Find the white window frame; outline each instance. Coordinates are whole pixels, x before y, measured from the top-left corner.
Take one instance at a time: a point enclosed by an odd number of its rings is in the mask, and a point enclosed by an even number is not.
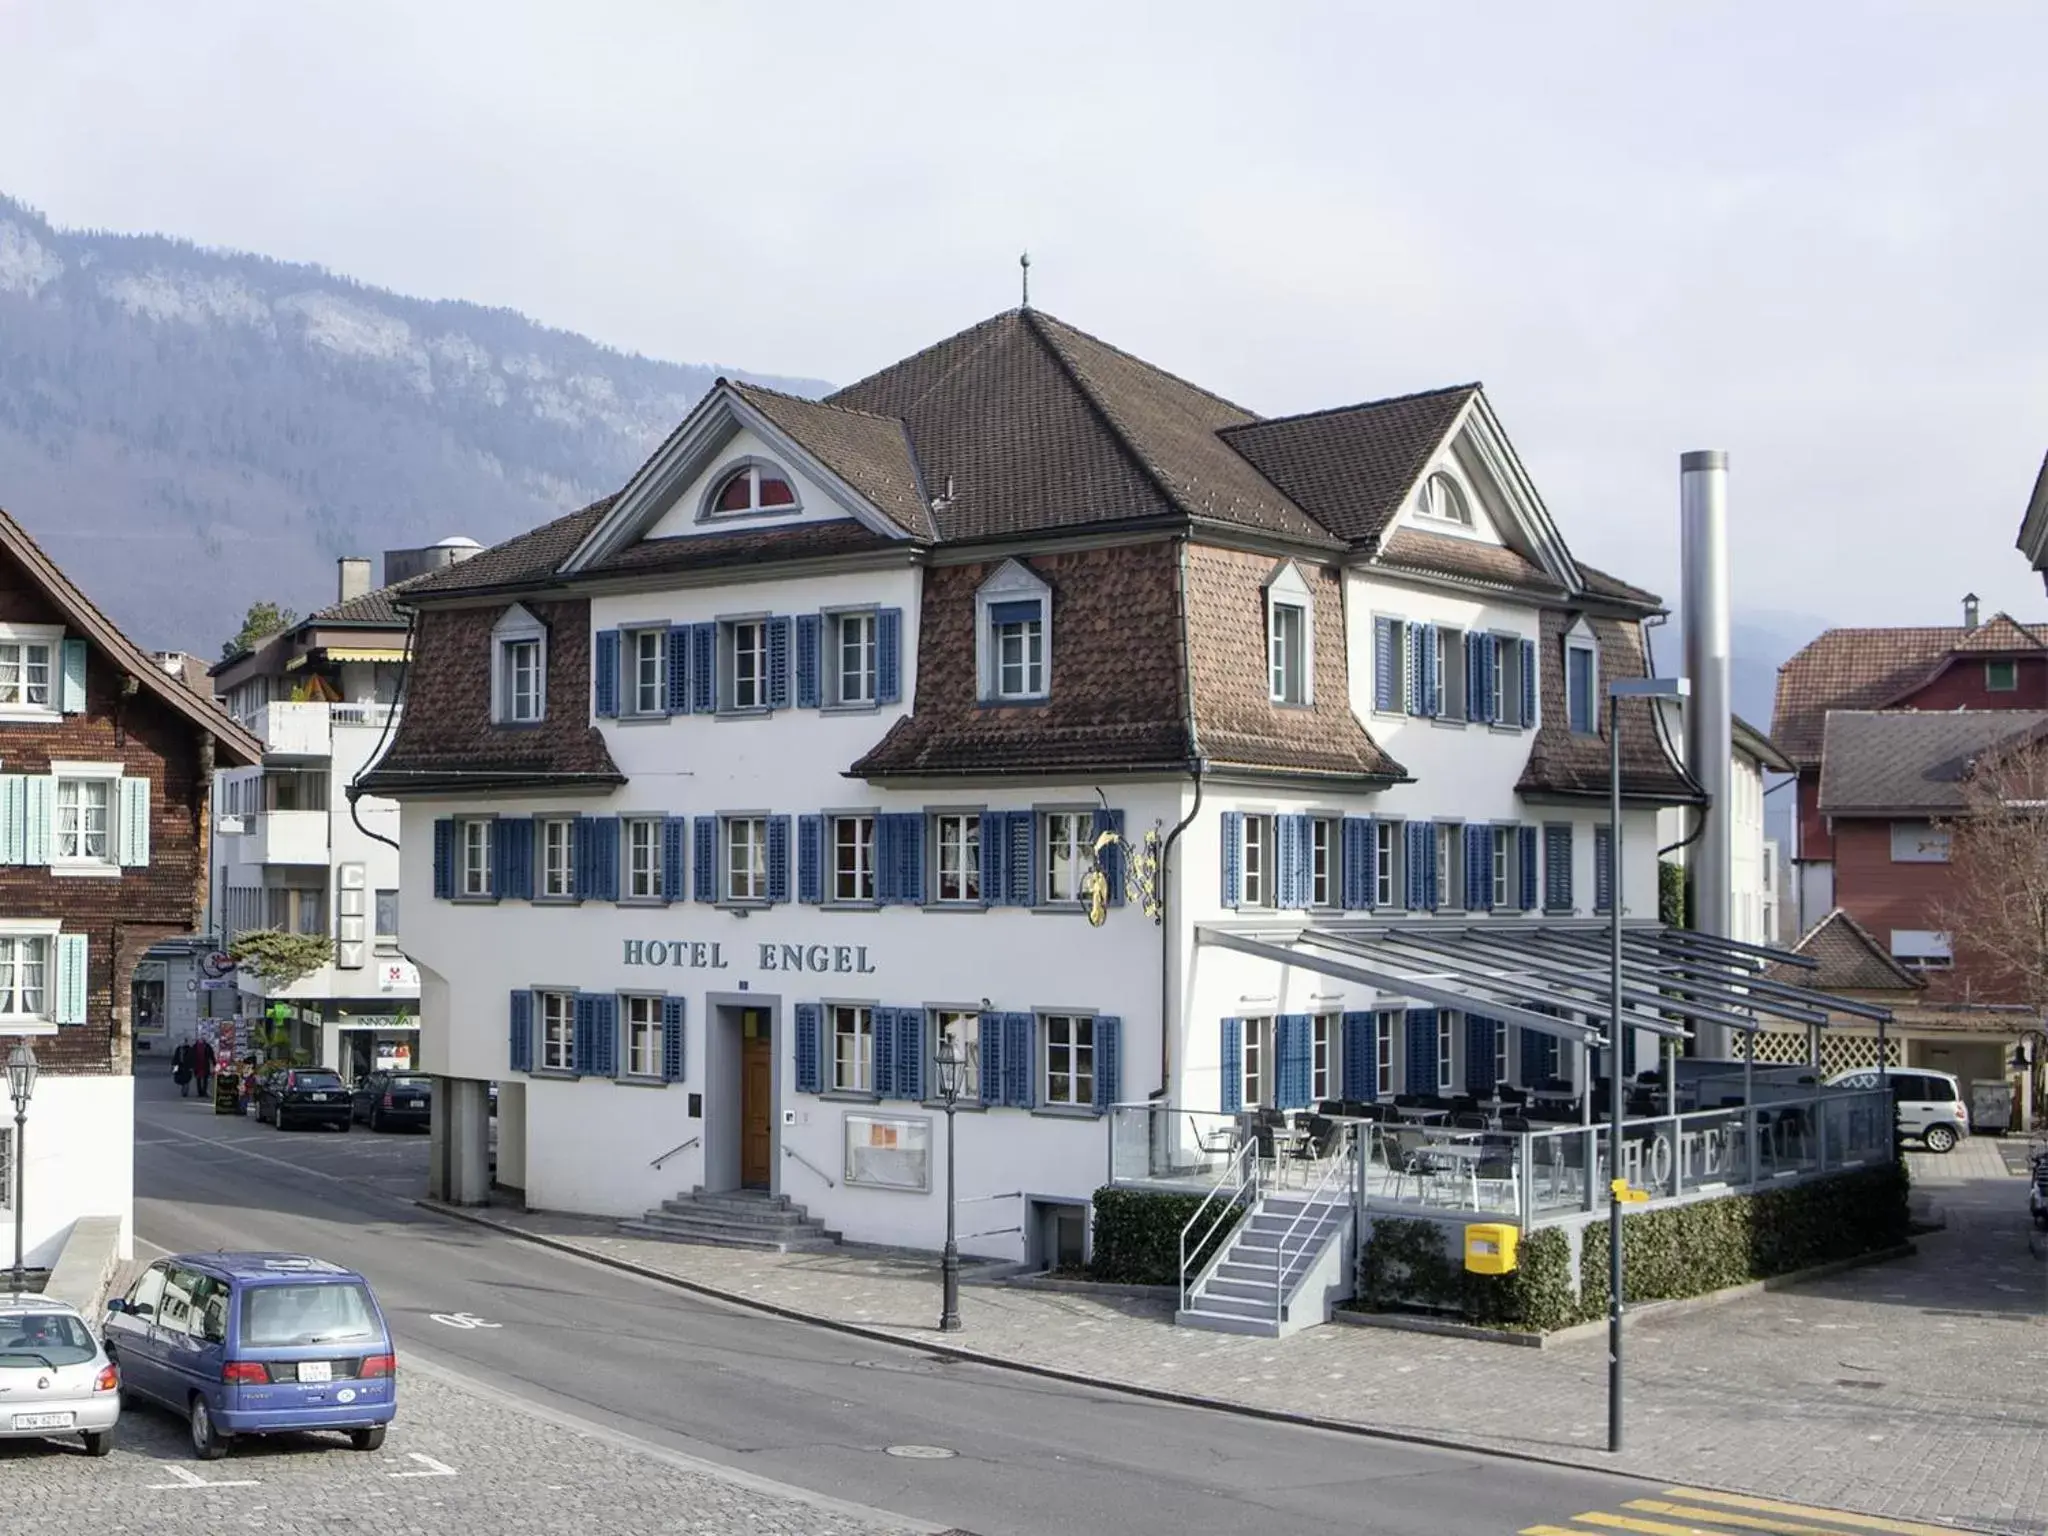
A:
[[[1049,698],[1054,636],[1051,588],[1020,562],[1008,559],[976,591],[975,629],[977,660],[977,696],[985,703],[1021,703]],[[999,638],[991,611],[1001,603],[1034,602],[1038,603],[1036,677],[1025,676],[1023,688],[1003,691]]]
[[[42,973],[40,1011],[30,1012],[12,1008],[0,1012],[0,1032],[23,1034],[54,1032],[58,1003],[57,950],[61,923],[56,920],[16,920],[0,925],[0,945],[10,947],[31,943],[39,948]],[[10,1004],[17,990],[12,969],[6,969],[7,983],[0,993]],[[10,968],[19,965],[18,959],[9,956],[5,965]]]
[[[1092,809],[1054,808],[1037,811],[1042,865],[1037,877],[1040,904],[1046,906],[1078,906],[1085,902],[1082,881],[1092,865],[1091,852],[1095,832]]]
[[[492,629],[491,716],[494,723],[524,725],[540,723],[546,715],[547,633],[544,625],[523,606],[515,604],[499,619]],[[520,713],[515,692],[513,670],[516,648],[529,643],[535,645],[535,690],[530,703],[531,713]]]
[[[628,816],[622,818],[621,838],[625,878],[624,900],[632,901],[660,901],[664,892],[664,818],[659,816]]]
[[[1405,823],[1379,819],[1374,821],[1373,882],[1374,907],[1381,909],[1399,908],[1405,905],[1401,866],[1405,839]]]
[[[1574,735],[1598,737],[1601,730],[1601,703],[1600,660],[1597,638],[1586,620],[1582,616],[1563,639],[1564,688],[1567,730]],[[1576,696],[1573,683],[1575,653],[1584,653],[1589,659],[1587,671],[1590,694],[1586,701],[1588,729],[1580,729],[1573,701]]]
[[[469,817],[457,819],[456,890],[458,899],[480,900],[492,896],[494,820],[487,817]],[[472,854],[479,856],[473,861]],[[472,875],[479,877],[473,882]]]
[[[1894,863],[1949,863],[1953,852],[1951,834],[1945,828],[1937,828],[1928,820],[1894,820],[1889,824],[1890,861]]]
[[[48,721],[61,718],[62,710],[64,628],[57,625],[0,623],[0,647],[19,647],[18,662],[20,673],[17,685],[24,697],[15,701],[0,701],[0,720]],[[28,702],[28,650],[32,647],[47,647],[46,682],[47,702],[42,704]]]
[[[1445,821],[1432,823],[1432,830],[1435,838],[1438,870],[1436,911],[1463,911],[1466,906],[1466,823]]]
[[[1437,669],[1439,693],[1437,720],[1458,723],[1466,722],[1472,717],[1465,637],[1467,632],[1461,628],[1440,627],[1435,630],[1437,649]]]
[[[576,993],[561,989],[537,989],[534,995],[534,1010],[537,1035],[535,1061],[540,1072],[572,1074],[578,1070],[575,1053],[575,1015]],[[551,1017],[556,1010],[555,1005],[559,1005],[559,1018]]]
[[[766,713],[769,707],[768,615],[749,615],[718,620],[719,713],[747,715]],[[742,702],[740,696],[740,663],[743,635],[754,640],[757,645],[745,648],[756,657],[751,678],[752,702]]]
[[[826,706],[835,709],[866,709],[876,706],[879,690],[878,610],[871,607],[828,611],[822,615],[825,632],[824,682]],[[864,631],[864,638],[854,642],[864,654],[863,664],[851,670],[845,665],[850,626]]]
[[[1268,1016],[1244,1017],[1242,1024],[1240,1075],[1240,1108],[1246,1110],[1264,1107],[1270,1097],[1267,1088],[1270,1078],[1269,1048],[1273,1039],[1273,1016]]]
[[[1495,1021],[1494,1052],[1495,1073],[1494,1080],[1496,1085],[1510,1082],[1509,1032],[1505,1022]]]
[[[831,862],[828,904],[859,906],[872,905],[876,900],[876,818],[872,812],[848,812],[827,816]]]
[[[944,810],[931,813],[931,839],[933,851],[932,889],[933,905],[971,907],[984,905],[987,898],[981,887],[980,840],[983,834],[981,810]],[[954,895],[947,893],[949,847],[958,861],[953,873],[958,881]],[[956,831],[957,835],[949,839],[948,830]]]
[[[1309,907],[1313,910],[1334,909],[1340,893],[1340,876],[1342,853],[1341,818],[1336,816],[1312,815],[1310,819],[1310,888],[1307,894]]]
[[[2017,690],[2018,683],[2017,664],[2016,660],[1987,660],[1984,666],[1985,692],[2009,692]],[[1993,668],[2005,668],[2005,674],[2010,680],[2001,685],[1993,680]]]
[[[708,478],[697,516],[699,523],[755,518],[786,517],[800,514],[803,509],[803,494],[796,477],[771,460],[754,456],[747,456],[723,464],[716,473]],[[749,477],[749,504],[747,508],[724,511],[718,510],[717,503],[730,482],[742,474]],[[780,479],[788,485],[793,499],[790,503],[764,507],[760,501],[760,483],[763,478]]]
[[[1443,468],[1437,468],[1425,477],[1418,491],[1417,514],[1431,522],[1469,530],[1475,527],[1470,495],[1455,475]]]
[[[1277,900],[1277,855],[1274,819],[1270,814],[1245,812],[1241,819],[1239,904],[1241,908],[1273,908]]]
[[[575,900],[575,817],[545,817],[540,819],[538,838],[540,845],[540,900]]]
[[[1378,1098],[1390,1098],[1395,1092],[1396,1042],[1402,1035],[1405,1025],[1404,1012],[1397,1009],[1381,1009],[1374,1013],[1376,1078]]]
[[[1891,930],[1889,953],[1901,965],[1914,971],[1946,971],[1954,967],[1952,938],[1948,933],[1932,930]]]
[[[620,638],[622,658],[620,712],[622,718],[649,718],[667,715],[667,672],[668,628],[658,625],[622,628]]]
[[[1492,895],[1492,909],[1496,912],[1519,908],[1519,894],[1516,865],[1518,861],[1518,827],[1495,825],[1489,829],[1490,884]]]
[[[1496,686],[1499,697],[1498,718],[1492,723],[1501,728],[1523,729],[1535,725],[1534,720],[1522,720],[1522,709],[1525,693],[1522,677],[1523,655],[1520,636],[1506,632],[1493,632],[1497,654]]]
[[[960,1102],[980,1102],[980,1013],[979,1008],[941,1005],[926,1008],[932,1059],[935,1063],[950,1030],[964,1048]],[[927,1073],[928,1097],[935,1100],[940,1096],[935,1064]]]
[[[1097,1037],[1093,1013],[1045,1012],[1039,1015],[1039,1036],[1041,1043],[1041,1105],[1050,1108],[1084,1109],[1093,1108]]]
[[[1342,1083],[1338,1057],[1342,1018],[1337,1013],[1319,1012],[1311,1016],[1311,1057],[1310,1100],[1313,1105],[1340,1096],[1331,1090]]]
[[[622,1038],[619,1055],[625,1077],[646,1080],[661,1080],[664,1031],[663,1007],[664,999],[661,994],[621,993],[619,1013]]]
[[[1437,1012],[1436,1091],[1439,1097],[1455,1093],[1457,1079],[1454,1057],[1457,1034],[1456,1025],[1460,1016],[1452,1010],[1439,1008]]]
[[[767,839],[769,817],[763,816],[729,815],[720,817],[719,832],[720,870],[719,887],[723,903],[729,905],[766,905],[769,900],[769,877]],[[745,883],[758,888],[750,893],[742,893],[737,876],[741,869],[735,857],[742,840],[737,835],[741,827],[746,829],[745,843],[750,856]]]
[[[119,874],[122,765],[111,763],[52,761],[48,767],[53,781],[51,792],[51,824],[49,831],[52,870],[67,873]],[[106,831],[106,855],[98,856],[65,853],[63,834],[65,785],[95,782],[107,784]]]
[[[874,1043],[874,1008],[868,1004],[836,1003],[826,1005],[828,1030],[830,1091],[841,1093],[873,1093]],[[842,1050],[842,1042],[851,1043],[851,1053]]]
[[[392,948],[398,941],[398,922],[402,920],[402,906],[400,900],[400,887],[389,887],[373,888],[371,892],[372,939],[382,948]],[[378,920],[382,906],[381,897],[390,897],[394,912],[400,915],[388,929]]]
[[[1314,618],[1312,589],[1293,560],[1283,561],[1268,577],[1265,586],[1267,617],[1267,694],[1272,703],[1292,707],[1312,707],[1314,700]],[[1293,651],[1290,655],[1283,627],[1290,616],[1296,631],[1292,641]]]

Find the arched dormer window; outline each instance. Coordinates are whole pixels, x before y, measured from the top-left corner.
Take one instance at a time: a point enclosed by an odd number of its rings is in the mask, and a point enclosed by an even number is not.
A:
[[[1429,476],[1423,487],[1419,510],[1423,516],[1464,527],[1472,526],[1472,515],[1463,490],[1452,476],[1440,471]]]
[[[779,467],[767,461],[749,460],[729,470],[707,498],[701,515],[706,519],[790,513],[802,510],[792,482]]]

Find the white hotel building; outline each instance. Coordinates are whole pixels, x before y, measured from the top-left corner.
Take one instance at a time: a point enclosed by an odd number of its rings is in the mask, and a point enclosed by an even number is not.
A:
[[[1454,985],[1402,996],[1294,947],[1318,923],[1446,932],[1589,919],[1609,901],[1604,680],[1642,672],[1641,626],[1659,600],[1575,561],[1477,385],[1266,421],[1036,311],[1009,311],[816,403],[721,381],[616,496],[406,588],[418,622],[405,708],[390,750],[357,787],[402,805],[402,949],[421,968],[422,1065],[438,1075],[435,1187],[459,1201],[488,1194],[484,1085],[499,1084],[497,1178],[533,1207],[632,1217],[684,1192],[772,1191],[850,1239],[936,1248],[944,1228],[943,1127],[930,1060],[944,1031],[973,1053],[975,1101],[959,1120],[959,1194],[1017,1198],[974,1206],[972,1252],[1047,1260],[1071,1256],[1109,1164],[1108,1105],[1161,1098],[1193,1112],[1572,1077],[1585,1069],[1527,1010],[1463,1017]],[[1647,711],[1623,715],[1625,915],[1655,918],[1657,809],[1698,799]],[[1109,860],[1116,904],[1092,927],[1082,898],[1100,829],[1161,839],[1158,922]]]

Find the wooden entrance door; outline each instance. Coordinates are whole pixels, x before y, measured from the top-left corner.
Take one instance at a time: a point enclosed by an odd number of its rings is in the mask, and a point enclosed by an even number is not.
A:
[[[741,1101],[741,1184],[747,1188],[769,1188],[773,1182],[771,1165],[773,1098],[772,1045],[765,1011],[748,1009],[743,1018],[742,1086]]]

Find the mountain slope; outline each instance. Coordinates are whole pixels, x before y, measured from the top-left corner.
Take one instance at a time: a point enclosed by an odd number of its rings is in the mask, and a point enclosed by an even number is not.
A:
[[[155,237],[56,230],[29,208],[0,196],[0,502],[142,644],[214,655],[251,600],[267,597],[304,612],[333,600],[335,559],[467,535],[488,545],[613,490],[723,371],[807,395],[826,385],[632,357],[500,309],[406,298],[312,268]]]

